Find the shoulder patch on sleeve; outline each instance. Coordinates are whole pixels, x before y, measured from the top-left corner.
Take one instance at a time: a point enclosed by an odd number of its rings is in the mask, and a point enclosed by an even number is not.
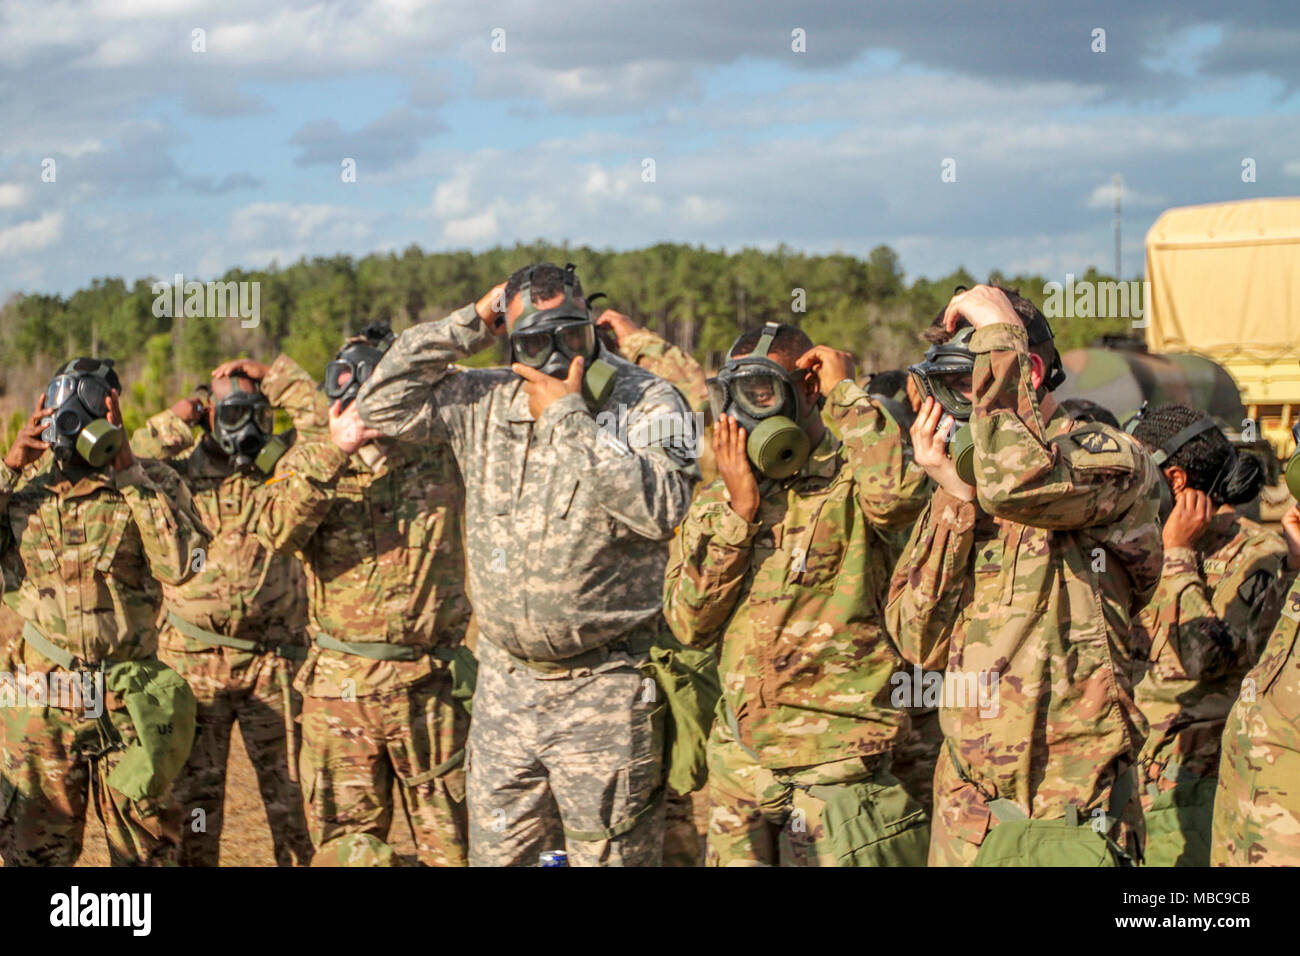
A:
[[[1103,431],[1089,430],[1082,430],[1070,433],[1069,437],[1078,445],[1090,454],[1099,455],[1119,452],[1121,447],[1117,439]]]

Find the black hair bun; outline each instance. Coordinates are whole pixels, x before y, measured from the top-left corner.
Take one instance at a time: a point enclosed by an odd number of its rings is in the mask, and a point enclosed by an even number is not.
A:
[[[1235,455],[1231,469],[1221,484],[1220,491],[1223,502],[1234,506],[1247,503],[1255,499],[1263,488],[1266,478],[1264,466],[1258,457],[1250,453],[1240,452]]]

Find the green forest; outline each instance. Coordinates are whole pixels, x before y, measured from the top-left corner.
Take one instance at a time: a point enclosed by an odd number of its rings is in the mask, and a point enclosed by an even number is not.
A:
[[[260,283],[260,323],[245,329],[237,318],[175,318],[155,316],[153,282],[173,277],[102,278],[66,297],[36,293],[11,296],[0,311],[0,337],[7,355],[0,372],[0,413],[6,449],[48,378],[68,358],[86,354],[114,358],[124,382],[124,411],[129,429],[186,394],[222,360],[246,355],[268,362],[283,350],[318,378],[344,336],[375,320],[388,321],[398,331],[417,321],[433,319],[474,300],[516,268],[535,261],[575,262],[587,293],[606,292],[608,304],[711,364],[741,330],[772,319],[800,324],[814,340],[854,352],[864,373],[914,362],[924,348],[918,334],[949,298],[954,287],[987,280],[1016,289],[1042,306],[1044,276],[972,275],[962,269],[942,278],[906,280],[902,262],[889,246],[877,246],[865,259],[844,254],[812,255],[788,249],[724,251],[667,243],[636,250],[614,251],[539,242],[476,252],[426,252],[413,245],[401,253],[323,257],[252,271],[232,269],[221,276],[184,276],[188,279]],[[1061,350],[1088,344],[1102,335],[1128,332],[1127,318],[1056,319]],[[493,351],[477,358],[478,364],[493,364],[500,357]],[[1080,280],[1103,281],[1110,278],[1090,269]]]

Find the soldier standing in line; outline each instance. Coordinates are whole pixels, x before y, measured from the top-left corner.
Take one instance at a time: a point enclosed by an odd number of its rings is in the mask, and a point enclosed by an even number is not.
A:
[[[188,487],[195,509],[213,538],[184,584],[163,586],[166,615],[159,634],[160,657],[187,680],[198,701],[196,744],[172,791],[182,813],[181,865],[219,866],[231,729],[237,721],[264,803],[277,866],[307,865],[311,856],[297,771],[297,720],[301,702],[290,683],[306,652],[306,593],[301,567],[291,556],[271,554],[256,538],[257,495],[286,447],[285,438],[273,435],[273,409],[254,381],[237,369],[242,363],[227,363],[213,371],[210,406],[188,398],[149,419],[130,439],[134,453],[165,461]],[[196,445],[192,428],[202,423],[204,435]]]
[[[394,812],[394,783],[415,839],[418,861],[427,866],[464,866],[467,860],[464,748],[470,720],[464,697],[472,683],[473,657],[463,643],[471,613],[465,590],[461,524],[463,493],[454,460],[444,445],[399,443],[360,423],[354,398],[393,339],[387,328],[372,327],[348,340],[327,368],[324,390],[330,401],[327,436],[298,442],[282,459],[268,488],[258,530],[264,544],[280,553],[300,552],[307,577],[312,648],[294,683],[304,696],[301,772],[310,834],[322,866],[353,859],[380,866],[394,860],[386,844]],[[244,367],[271,401],[287,409],[300,429],[314,429],[325,408],[312,394],[310,376],[283,354],[270,368]]]
[[[924,865],[929,835],[924,811],[889,771],[890,752],[907,724],[907,714],[891,705],[891,678],[903,664],[883,629],[883,602],[892,563],[888,546],[875,530],[906,526],[926,503],[929,488],[925,473],[907,460],[901,428],[853,382],[848,354],[816,345],[795,327],[773,323],[738,338],[716,380],[714,443],[721,479],[701,492],[673,545],[665,586],[665,611],[677,637],[689,646],[721,642],[725,719],[715,722],[709,744],[709,865]]]
[[[0,466],[0,545],[8,602],[24,620],[23,636],[8,647],[6,680],[0,686],[4,762],[0,793],[0,851],[7,865],[72,866],[80,855],[88,805],[95,802],[113,865],[163,865],[176,862],[180,818],[169,799],[169,786],[188,756],[194,733],[194,699],[184,681],[155,657],[161,596],[158,581],[177,586],[189,576],[193,551],[206,547],[207,537],[191,509],[187,490],[170,469],[137,460],[125,440],[117,398],[122,386],[110,360],[84,358],[71,361],[53,378]]]
[[[936,775],[931,865],[1094,865],[1140,859],[1143,823],[1133,770],[1147,726],[1132,697],[1146,648],[1135,644],[1131,621],[1156,590],[1162,556],[1155,467],[1135,439],[1102,423],[1076,423],[1061,412],[1050,392],[1065,379],[1046,319],[1029,300],[993,287],[979,286],[955,295],[931,332],[945,353],[916,368],[929,395],[912,429],[915,459],[939,485],[895,570],[888,612],[890,629],[907,659],[920,668],[945,670],[941,719],[946,739]],[[946,449],[953,421],[969,418],[973,464],[964,478]]]
[[[686,512],[698,473],[685,429],[691,412],[674,386],[601,348],[573,269],[546,263],[523,268],[479,299],[440,321],[417,324],[403,333],[362,390],[359,405],[363,421],[404,441],[452,448],[464,476],[470,587],[479,629],[480,672],[468,755],[472,865],[535,865],[540,853],[565,846],[573,865],[659,865],[664,845],[664,703],[643,670],[654,642],[664,631],[661,584],[669,540]],[[451,363],[487,348],[508,334],[514,361],[510,369],[453,369]]]

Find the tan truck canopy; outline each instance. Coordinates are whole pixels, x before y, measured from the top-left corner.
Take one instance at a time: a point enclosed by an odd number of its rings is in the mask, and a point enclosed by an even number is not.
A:
[[[1286,382],[1269,380],[1262,367],[1247,381],[1237,380],[1252,402],[1286,401],[1300,398],[1300,258],[1300,198],[1276,198],[1177,208],[1162,213],[1148,233],[1146,241],[1147,277],[1150,283],[1147,336],[1148,348],[1155,353],[1191,351],[1207,356],[1235,371],[1246,364],[1285,365],[1274,370]]]

